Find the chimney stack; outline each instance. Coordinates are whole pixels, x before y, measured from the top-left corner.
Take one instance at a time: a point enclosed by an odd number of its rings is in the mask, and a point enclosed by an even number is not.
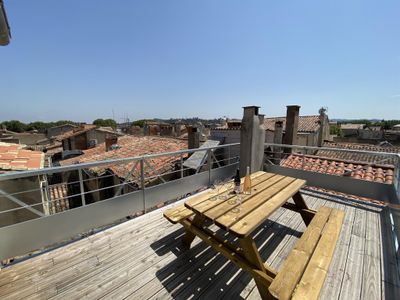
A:
[[[278,144],[282,144],[283,132],[283,122],[281,121],[276,121],[275,124],[274,132],[273,143]]]
[[[299,114],[300,106],[296,105],[287,106],[286,124],[285,128],[285,132],[283,140],[283,144],[294,145],[298,144],[297,143],[297,135],[299,118]],[[286,148],[285,151],[286,153],[290,153],[293,151],[290,149]]]
[[[241,125],[240,146],[240,175],[243,176],[246,174],[246,169],[248,165],[252,173],[263,169],[264,155],[265,130],[264,125],[264,115],[259,114],[259,106],[246,106],[248,107],[243,107],[244,109],[243,117]]]
[[[326,108],[320,108],[319,113],[319,121],[320,127],[318,137],[318,147],[322,147],[324,140],[325,140],[327,123],[328,122],[326,113]]]
[[[283,122],[281,121],[276,121],[275,124],[273,142],[275,144],[282,144],[283,134]],[[275,164],[279,164],[279,163],[281,156],[281,147],[278,147],[274,146],[273,148],[273,152],[274,152],[273,156],[275,159]]]
[[[192,126],[187,126],[188,136],[188,149],[195,149],[200,147],[200,133],[196,127]]]

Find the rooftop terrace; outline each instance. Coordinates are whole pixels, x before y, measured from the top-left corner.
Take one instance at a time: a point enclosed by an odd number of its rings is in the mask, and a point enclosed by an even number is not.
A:
[[[162,216],[163,208],[56,249],[1,270],[0,285],[0,299],[77,299],[81,298],[98,299],[208,299],[212,298],[241,299],[260,299],[258,291],[252,278],[246,273],[202,242],[197,237],[192,248],[186,252],[180,249],[180,238],[184,232],[181,226],[171,224]],[[321,299],[400,299],[400,284],[388,222],[386,207],[303,190],[307,205],[315,209],[321,206],[326,206],[344,209],[346,216],[329,272],[320,296]],[[263,257],[278,271],[305,227],[300,215],[282,208],[273,214],[272,218],[260,226],[255,235],[255,239]]]
[[[260,295],[251,276],[196,238],[192,248],[184,252],[180,246],[184,229],[179,225],[171,225],[163,216],[164,208],[154,209],[180,198],[174,205],[186,200],[188,193],[195,193],[210,185],[216,179],[231,177],[238,165],[238,143],[213,147],[88,163],[0,175],[2,189],[15,182],[21,191],[1,194],[0,200],[12,202],[17,207],[0,211],[0,219],[18,212],[29,211],[33,217],[26,219],[19,219],[10,225],[0,226],[0,259],[17,257],[16,261],[0,269],[0,299],[165,299],[221,298],[232,299],[259,299]],[[302,192],[309,207],[315,210],[324,205],[345,210],[345,219],[325,283],[320,295],[320,299],[400,299],[400,286],[397,239],[398,213],[398,195],[394,194],[398,183],[398,166],[394,167],[394,182],[389,184],[315,172],[278,165],[264,165],[266,171],[306,179],[308,185]],[[24,180],[31,182],[30,177],[48,179],[55,174],[70,172],[84,173],[87,169],[115,164],[133,164],[140,166],[141,184],[138,190],[124,194],[121,188],[130,182],[122,182],[115,185],[115,193],[111,197],[91,204],[85,203],[86,195],[102,190],[87,190],[83,188],[84,178],[72,184],[80,186],[75,195],[63,196],[63,200],[68,202],[69,197],[78,197],[82,201],[80,206],[63,210],[44,209],[55,202],[43,197],[49,187],[44,183],[37,189],[27,189],[19,184]],[[263,259],[278,271],[306,227],[299,214],[281,207],[253,233]],[[161,157],[173,157],[181,163],[186,154],[198,151],[202,152],[206,158],[203,167],[196,174],[191,173],[180,163],[173,179],[154,186],[146,186],[146,161]],[[98,228],[130,215],[142,214],[148,212],[143,215],[90,235],[85,234],[92,228]],[[311,147],[290,146],[266,144],[265,147],[286,147],[309,151],[316,150]],[[32,204],[22,202],[25,193],[38,201]],[[64,242],[77,234],[85,237],[73,242]],[[363,195],[380,201],[361,201]],[[235,243],[235,237],[225,233],[226,238]],[[335,194],[325,193],[322,189],[340,192]],[[39,249],[39,254],[25,255]],[[161,177],[165,175],[156,173],[151,176]]]

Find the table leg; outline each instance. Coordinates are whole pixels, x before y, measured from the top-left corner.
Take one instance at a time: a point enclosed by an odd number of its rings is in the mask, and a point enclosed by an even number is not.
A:
[[[247,260],[258,269],[266,274],[271,275],[269,271],[265,267],[254,241],[251,237],[240,238],[240,244],[243,250],[244,255]],[[270,282],[265,282],[260,279],[254,278],[261,297],[263,299],[273,299],[272,295],[269,293],[268,288]],[[277,274],[272,274],[273,278]]]
[[[294,197],[292,197],[297,208],[298,208],[303,220],[307,226],[308,226],[312,219],[312,217],[316,214],[310,214],[310,210],[304,200],[300,192],[297,192],[297,193],[292,196]]]
[[[182,244],[185,249],[190,249],[190,246],[196,236],[194,233],[188,230],[185,230],[186,232],[182,239]],[[200,215],[196,215],[191,223],[192,224],[198,226],[196,227],[201,227],[204,222],[204,217],[198,216]]]

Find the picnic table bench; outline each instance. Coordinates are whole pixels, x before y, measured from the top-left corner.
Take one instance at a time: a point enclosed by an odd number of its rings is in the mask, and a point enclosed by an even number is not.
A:
[[[305,180],[260,171],[252,174],[252,188],[251,195],[243,195],[243,200],[240,206],[240,213],[234,212],[239,204],[230,202],[233,196],[227,185],[220,189],[219,194],[224,197],[216,198],[214,193],[204,192],[190,198],[182,204],[164,212],[164,216],[173,224],[180,223],[187,230],[182,242],[185,247],[190,248],[190,244],[196,236],[252,275],[262,298],[267,299],[317,299],[322,288],[334,251],[339,235],[344,216],[343,211],[322,206],[317,212],[308,208],[300,193],[300,189],[305,185]],[[251,235],[257,227],[265,221],[278,207],[283,207],[299,213],[307,227],[302,235],[278,272],[263,262],[255,243]],[[237,237],[241,246],[236,246],[207,227],[206,223],[213,223]],[[287,201],[293,198],[293,203]]]

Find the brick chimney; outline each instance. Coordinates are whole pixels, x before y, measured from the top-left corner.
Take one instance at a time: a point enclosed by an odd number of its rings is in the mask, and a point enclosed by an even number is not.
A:
[[[278,144],[282,144],[283,132],[283,122],[281,121],[276,121],[275,124],[274,132],[273,143]]]
[[[187,126],[188,136],[188,149],[195,149],[200,147],[200,133],[196,127],[192,126]]]
[[[118,140],[118,137],[116,136],[110,136],[105,138],[105,151],[107,152],[111,150],[111,146],[115,144],[117,144]]]
[[[265,130],[264,125],[264,115],[259,114],[259,106],[246,106],[248,107],[243,107],[244,111],[241,125],[240,144],[240,172],[241,176],[245,176],[247,166],[251,167],[250,168],[250,172],[255,172],[263,169],[264,155]]]
[[[282,144],[283,134],[283,122],[281,121],[276,121],[275,124],[273,142],[275,144]],[[275,159],[275,164],[279,164],[280,161],[282,148],[274,146],[273,149],[273,156]]]
[[[289,105],[291,106],[287,106],[286,125],[285,132],[283,140],[283,144],[293,145],[297,145],[297,135],[299,118],[299,114],[300,106],[296,105]],[[291,149],[286,148],[285,151],[287,153],[292,153]]]
[[[326,114],[326,108],[320,108],[319,113],[319,120],[320,128],[318,134],[318,147],[322,147],[323,144],[327,134],[327,128],[328,118]]]

